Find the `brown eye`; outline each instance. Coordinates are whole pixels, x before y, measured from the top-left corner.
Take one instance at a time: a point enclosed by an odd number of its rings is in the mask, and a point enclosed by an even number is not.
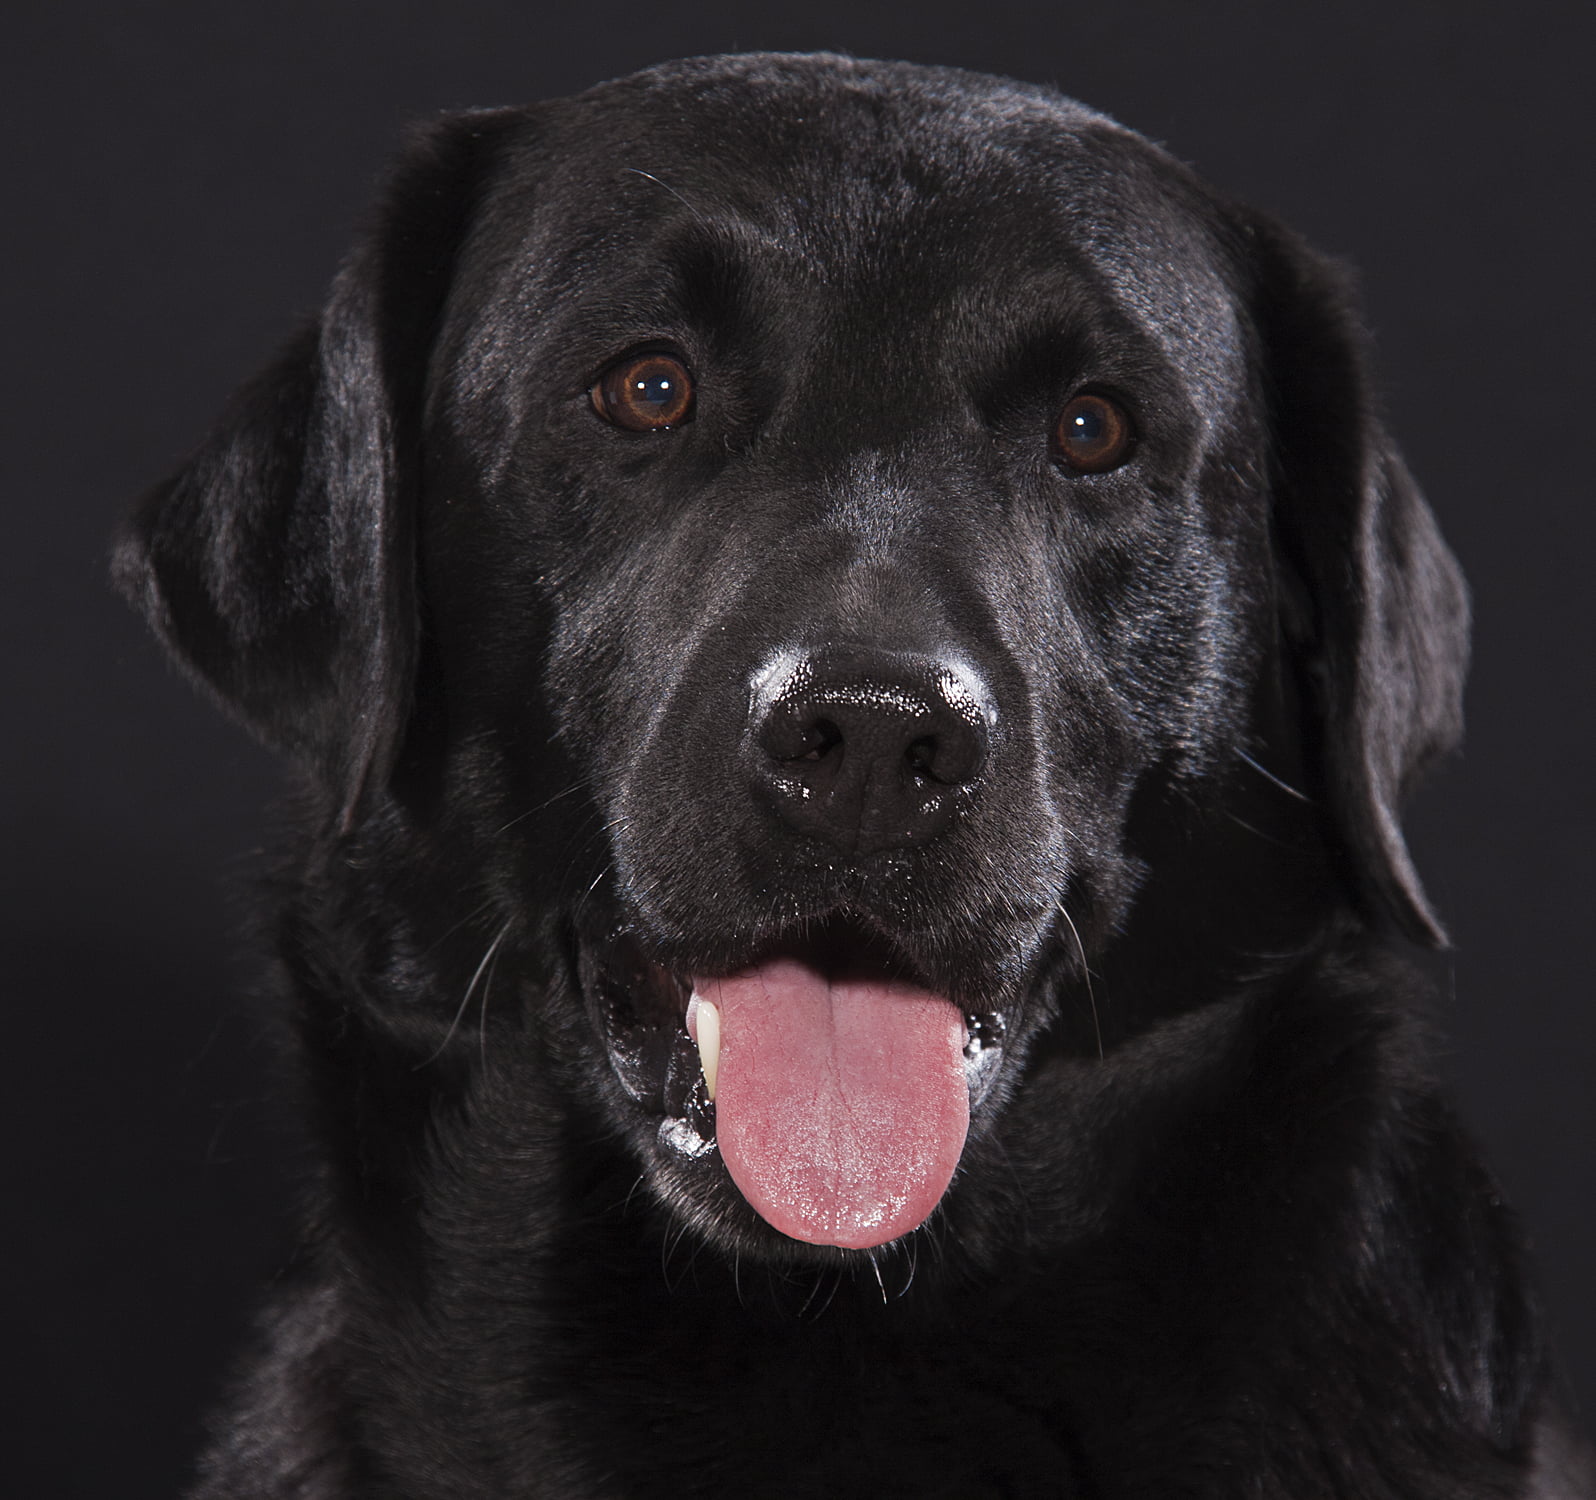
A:
[[[1128,414],[1117,402],[1100,394],[1081,394],[1072,398],[1063,409],[1053,434],[1054,455],[1075,472],[1092,474],[1105,472],[1121,465],[1129,456],[1134,436]]]
[[[631,431],[659,431],[691,419],[694,396],[692,378],[683,363],[667,354],[652,353],[626,358],[605,372],[589,393],[595,412],[612,424]]]

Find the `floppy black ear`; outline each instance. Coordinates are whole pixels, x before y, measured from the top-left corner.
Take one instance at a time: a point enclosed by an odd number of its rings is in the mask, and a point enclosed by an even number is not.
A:
[[[416,456],[427,357],[463,236],[497,140],[521,115],[506,111],[451,116],[418,131],[397,160],[373,224],[339,272],[322,315],[237,395],[205,443],[183,468],[140,501],[117,543],[113,577],[187,671],[228,711],[265,742],[308,764],[332,792],[346,820],[364,789],[383,779],[406,720],[415,631],[412,537]]]
[[[1462,577],[1427,504],[1379,419],[1369,379],[1369,345],[1344,273],[1278,226],[1254,218],[1247,229],[1255,286],[1254,313],[1264,346],[1276,438],[1276,527],[1299,606],[1287,609],[1287,634],[1301,669],[1306,702],[1316,722],[1321,791],[1364,906],[1388,915],[1416,942],[1443,947],[1447,938],[1426,898],[1400,830],[1399,806],[1422,769],[1459,742],[1468,647],[1468,601]]]

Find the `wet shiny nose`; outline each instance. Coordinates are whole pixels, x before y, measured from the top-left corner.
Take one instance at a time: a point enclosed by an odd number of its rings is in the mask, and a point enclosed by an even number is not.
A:
[[[977,780],[988,760],[993,718],[985,685],[969,667],[928,656],[840,647],[797,658],[756,687],[750,727],[751,760],[756,791],[788,827],[853,855],[921,844],[941,834],[956,818],[959,792]]]

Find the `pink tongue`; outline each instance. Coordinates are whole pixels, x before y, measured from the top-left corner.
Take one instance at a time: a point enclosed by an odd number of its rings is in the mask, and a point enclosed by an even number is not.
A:
[[[965,1032],[960,1011],[944,998],[895,981],[831,981],[802,963],[782,958],[724,980],[699,982],[697,992],[721,1011],[721,1041],[715,1102],[717,1143],[734,1181],[754,1209],[778,1231],[798,1240],[854,1248],[877,1246],[910,1231],[926,1218],[941,1198],[957,1165],[968,1127],[968,1092],[962,1060]]]

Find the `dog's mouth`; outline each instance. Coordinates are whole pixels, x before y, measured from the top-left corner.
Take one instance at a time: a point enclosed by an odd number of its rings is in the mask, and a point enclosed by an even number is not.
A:
[[[774,942],[732,967],[674,969],[653,961],[629,936],[583,953],[582,983],[617,1077],[635,1103],[656,1119],[659,1144],[682,1165],[719,1158],[739,1194],[766,1223],[789,1239],[855,1250],[881,1245],[912,1231],[936,1209],[956,1171],[974,1110],[990,1090],[1002,1057],[1005,1024],[999,1012],[968,1012],[945,994],[886,940],[844,920],[831,920],[798,939]]]

